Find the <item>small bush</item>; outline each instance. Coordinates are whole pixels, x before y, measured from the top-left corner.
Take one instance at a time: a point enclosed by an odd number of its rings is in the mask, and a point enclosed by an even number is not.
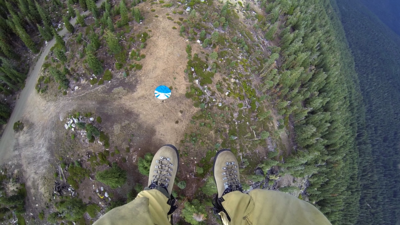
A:
[[[90,141],[90,139],[94,139],[94,137],[96,137],[100,136],[100,131],[97,129],[99,128],[97,128],[91,124],[87,124],[86,127],[87,137]]]
[[[50,83],[50,77],[46,77],[44,80],[44,84],[46,84]]]
[[[138,166],[139,172],[143,175],[148,176],[149,174],[150,167],[152,160],[154,156],[154,155],[150,153],[146,153],[144,157],[145,158],[141,158],[141,156],[138,161]]]
[[[109,137],[105,134],[107,133],[101,132],[100,131],[100,135],[99,139],[101,143],[102,142],[103,143],[105,148],[109,148]]]
[[[203,174],[204,171],[202,167],[196,167],[196,172],[199,174]]]
[[[86,211],[86,207],[80,198],[69,198],[65,201],[62,201],[56,204],[56,207],[61,215],[63,215],[63,219],[70,221],[75,221],[83,217],[83,215]]]
[[[181,190],[182,188],[182,190],[186,188],[186,182],[185,181],[181,181],[177,183],[177,185]]]
[[[97,180],[111,187],[112,188],[116,188],[122,186],[126,181],[127,180],[126,171],[122,170],[116,163],[113,163],[111,168],[107,170],[99,172],[95,175],[96,179]]]
[[[98,152],[98,157],[100,161],[101,164],[108,164],[107,156],[102,152],[100,152],[99,154]]]
[[[38,215],[39,219],[42,220],[44,219],[44,213],[42,210]]]
[[[99,79],[98,84],[99,85],[103,85],[104,83],[104,79]]]
[[[86,208],[86,212],[88,213],[91,218],[95,218],[97,214],[97,212],[101,210],[101,209],[98,205],[92,204],[88,205]]]
[[[137,70],[141,70],[143,66],[140,64],[135,64],[135,69]]]
[[[76,122],[76,127],[80,129],[85,129],[86,125],[86,124],[82,122],[78,122],[77,124]]]
[[[20,121],[18,121],[14,123],[13,128],[15,132],[19,132],[23,130],[24,128],[24,124]]]
[[[115,68],[118,70],[122,68],[124,66],[122,64],[117,62],[116,64],[115,62]]]
[[[99,115],[96,119],[96,120],[98,123],[102,123],[102,119]]]
[[[191,224],[202,224],[202,222],[206,220],[207,216],[207,211],[206,213],[205,205],[200,203],[200,201],[196,199],[195,199],[191,202],[187,201],[186,203],[185,201],[184,209],[182,210],[182,214],[181,214],[185,221]]]
[[[107,70],[104,74],[103,79],[107,81],[110,81],[112,78],[112,74],[110,70]]]
[[[91,85],[95,85],[98,81],[95,77],[94,79],[91,79],[90,82]]]

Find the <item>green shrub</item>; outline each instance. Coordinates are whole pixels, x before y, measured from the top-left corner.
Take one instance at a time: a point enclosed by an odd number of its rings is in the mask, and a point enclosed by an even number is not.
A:
[[[77,181],[76,181],[71,177],[67,177],[67,183],[76,190],[79,188],[79,185]]]
[[[185,204],[181,214],[185,221],[191,224],[195,225],[200,224],[207,219],[207,215],[205,208],[205,205],[200,203],[200,201],[196,199],[195,198],[192,202],[187,201]]]
[[[109,139],[108,135],[105,134],[107,133],[101,132],[100,131],[100,135],[99,139],[101,143],[102,142],[103,143],[105,148],[109,148]]]
[[[19,132],[23,130],[24,128],[24,124],[20,121],[16,121],[18,122],[15,122],[13,126],[13,130],[16,132]]]
[[[100,152],[99,154],[98,152],[98,157],[100,161],[101,164],[108,164],[107,156],[102,152]]]
[[[104,79],[99,79],[98,84],[99,85],[103,85],[104,83]]]
[[[112,74],[110,70],[106,70],[106,71],[103,76],[103,79],[107,81],[110,81],[112,78]]]
[[[181,181],[177,183],[177,185],[181,190],[182,188],[182,190],[186,188],[186,182],[185,181]]]
[[[90,84],[93,85],[94,85],[99,81],[95,78],[94,78],[90,80]]]
[[[214,180],[211,176],[207,178],[207,181],[204,186],[199,189],[204,193],[204,194],[208,196],[212,196],[213,194],[217,193],[217,188]]]
[[[38,218],[41,220],[45,219],[44,218],[44,212],[42,211],[38,214]]]
[[[135,64],[135,69],[137,70],[141,70],[142,69],[142,65],[140,64]]]
[[[55,223],[61,219],[58,212],[54,212],[48,215],[50,216],[47,217],[47,221],[50,223],[54,224]]]
[[[139,172],[143,175],[148,176],[152,160],[154,156],[154,155],[150,153],[146,153],[144,157],[145,158],[141,158],[141,156],[138,161],[138,166]]]
[[[76,189],[80,186],[79,185],[78,183],[82,182],[85,178],[86,177],[88,177],[90,173],[89,171],[82,167],[78,161],[75,161],[75,163],[71,163],[69,166],[68,171],[69,175],[67,179],[67,182],[75,189]]]
[[[279,187],[279,191],[289,193],[287,192],[292,192],[300,190],[299,189],[299,188],[295,186],[288,186],[280,188]]]
[[[96,120],[98,123],[102,123],[102,118],[99,116],[97,116]]]
[[[79,123],[76,123],[76,127],[80,129],[85,129],[86,127],[86,123],[81,122],[77,122]]]
[[[202,167],[196,167],[196,172],[199,174],[203,174],[204,171]]]
[[[101,210],[101,209],[98,205],[92,204],[88,205],[86,208],[86,212],[88,213],[91,218],[95,218],[97,214],[97,212]]]
[[[82,201],[81,199],[75,198],[68,198],[66,201],[62,201],[56,204],[56,208],[57,208],[62,218],[68,221],[75,221],[82,218],[84,213],[86,212],[86,207]]]
[[[123,66],[124,65],[118,62],[115,63],[115,68],[118,70],[122,68]]]
[[[97,129],[99,128],[97,128],[91,124],[86,124],[86,127],[87,137],[89,140],[95,137],[98,137],[100,135],[100,131]]]
[[[122,186],[126,181],[127,180],[126,171],[122,170],[116,163],[113,163],[111,168],[107,170],[99,172],[95,176],[98,181],[103,183],[111,187],[112,188],[116,188]]]

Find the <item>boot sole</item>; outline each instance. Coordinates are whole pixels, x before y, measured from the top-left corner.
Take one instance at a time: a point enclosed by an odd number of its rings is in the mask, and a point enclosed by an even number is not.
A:
[[[229,149],[222,149],[218,151],[214,159],[213,167],[214,181],[216,185],[215,172],[214,174],[215,168],[215,166],[216,160],[219,154],[226,151],[230,151],[231,153],[231,150]]]
[[[177,168],[177,172],[178,172],[180,161],[179,153],[177,149],[174,145],[170,144],[165,144],[167,145],[164,145],[161,147],[166,146],[170,147],[174,149],[177,155],[178,162],[177,165],[178,163]]]

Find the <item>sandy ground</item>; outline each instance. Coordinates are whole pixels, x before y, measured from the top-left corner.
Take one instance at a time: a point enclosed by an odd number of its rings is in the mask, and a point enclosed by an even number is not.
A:
[[[52,176],[51,163],[53,159],[53,153],[59,149],[54,149],[60,143],[54,143],[64,134],[62,120],[73,110],[85,110],[94,112],[101,115],[105,122],[101,125],[110,135],[112,144],[122,141],[127,132],[134,132],[138,129],[147,130],[141,133],[148,135],[146,141],[149,147],[168,143],[173,144],[178,144],[189,121],[195,111],[191,101],[184,96],[187,84],[185,80],[184,70],[186,65],[186,40],[179,36],[179,31],[171,29],[175,24],[171,21],[164,18],[166,13],[172,13],[171,9],[165,8],[153,13],[145,9],[151,14],[141,26],[135,29],[142,29],[147,25],[151,37],[147,42],[147,47],[142,51],[147,57],[141,61],[143,68],[140,72],[132,75],[123,81],[115,79],[99,88],[88,90],[82,90],[75,94],[71,94],[56,101],[46,101],[36,92],[35,87],[44,59],[56,41],[53,40],[47,44],[33,69],[29,73],[25,88],[21,93],[6,129],[0,141],[0,164],[9,163],[21,163],[30,196],[38,196],[39,192],[48,196],[49,186],[54,185],[50,182]],[[154,96],[154,89],[159,85],[173,86],[172,97],[165,101],[157,100]],[[23,121],[25,128],[22,132],[15,134],[12,128],[14,123],[19,120]],[[41,200],[33,198],[31,203],[36,204]],[[67,33],[65,29],[60,32],[61,36]],[[161,15],[155,19],[155,14]]]

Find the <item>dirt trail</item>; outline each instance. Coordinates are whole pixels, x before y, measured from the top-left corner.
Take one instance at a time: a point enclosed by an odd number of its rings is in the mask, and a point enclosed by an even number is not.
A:
[[[39,96],[35,88],[38,78],[41,73],[41,69],[46,57],[55,43],[55,39],[52,39],[42,50],[36,64],[32,66],[28,74],[25,87],[21,92],[14,108],[12,114],[0,140],[0,166],[7,163],[12,164],[20,163],[24,171],[24,175],[30,196],[34,196],[35,191],[42,191],[46,187],[42,185],[50,182],[42,182],[47,179],[46,174],[50,165],[50,152],[48,147],[54,135],[57,131],[54,129],[58,118],[59,113],[67,109],[72,109],[75,104],[71,101],[47,102]],[[23,121],[25,126],[24,130],[16,135],[13,129],[13,124],[19,120]],[[59,32],[60,36],[64,36],[67,32],[65,28]],[[76,18],[70,21],[74,25],[76,22]],[[101,0],[97,4],[99,7],[104,0]],[[86,12],[82,14],[87,14],[90,12]]]
[[[55,39],[53,39],[41,50],[39,58],[34,66],[32,66],[28,74],[25,87],[21,92],[12,113],[5,130],[0,140],[0,165],[7,162],[13,156],[18,153],[14,152],[15,140],[15,134],[13,128],[14,123],[21,119],[23,115],[27,110],[31,110],[33,108],[27,107],[27,103],[33,99],[39,97],[35,89],[36,84],[43,64],[46,57],[55,43]],[[59,32],[59,36],[64,36],[67,32],[66,28],[65,28]],[[99,7],[105,0],[102,0],[95,4]],[[76,22],[76,17],[70,21],[73,26]],[[83,13],[84,16],[89,13],[89,11]]]
[[[148,136],[140,138],[147,140],[148,149],[160,144],[178,144],[188,123],[196,110],[191,100],[186,98],[185,94],[187,86],[184,72],[187,60],[185,49],[187,43],[185,39],[179,36],[179,31],[172,29],[175,24],[171,21],[165,18],[154,18],[155,13],[150,12],[147,4],[142,4],[143,11],[151,15],[140,25],[135,25],[135,29],[143,32],[146,25],[151,38],[147,42],[147,47],[140,52],[147,57],[139,62],[144,66],[141,70],[125,79],[116,78],[102,86],[69,94],[61,97],[55,101],[47,101],[35,91],[35,87],[37,80],[41,73],[41,68],[51,48],[55,44],[55,40],[50,41],[43,50],[36,64],[29,73],[25,88],[21,93],[9,122],[0,141],[0,164],[9,163],[21,163],[32,206],[46,201],[53,182],[48,182],[54,179],[51,167],[52,153],[59,151],[57,143],[53,143],[67,136],[61,121],[73,110],[84,110],[99,113],[103,118],[102,129],[109,133],[112,142],[118,145],[124,145],[125,136],[131,134],[137,129],[144,129],[142,133]],[[154,96],[154,89],[159,85],[173,86],[172,97],[165,101],[157,100]],[[25,126],[22,132],[15,134],[13,130],[13,123],[19,120],[23,121]],[[172,13],[170,8],[157,10],[157,14],[164,17],[166,13]],[[66,34],[65,29],[60,32],[60,36]],[[74,24],[75,20],[70,22]]]

